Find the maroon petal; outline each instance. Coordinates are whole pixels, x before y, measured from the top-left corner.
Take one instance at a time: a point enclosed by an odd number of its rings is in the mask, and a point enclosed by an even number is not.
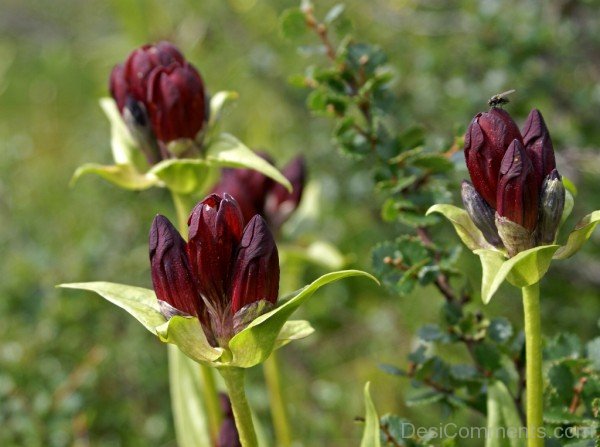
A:
[[[291,193],[283,186],[279,183],[275,183],[267,196],[265,204],[265,215],[272,228],[279,228],[290,216],[293,212],[297,208],[302,197],[304,187],[306,180],[306,166],[303,156],[298,156],[285,166],[281,173],[291,182],[293,189]]]
[[[212,193],[195,207],[191,214],[188,222],[189,228],[189,240],[187,248],[192,270],[195,274],[201,295],[214,307],[223,310],[228,304],[227,295],[235,253],[242,238],[243,222],[241,211],[233,198],[226,194],[222,197]]]
[[[553,146],[548,129],[541,114],[538,109],[533,109],[530,113],[524,126],[523,135],[523,140],[525,147],[533,165],[536,180],[540,186],[545,178],[556,168],[556,164]]]
[[[168,67],[155,67],[148,78],[147,91],[147,103],[154,131],[158,139],[165,143],[183,138],[194,139],[206,122],[206,101],[203,83],[199,73],[189,64],[182,66],[173,64]]]
[[[166,302],[175,308],[187,314],[194,315],[200,315],[201,306],[185,249],[185,241],[167,218],[161,215],[157,215],[152,224],[149,238],[151,270],[153,285],[158,299]]]
[[[246,305],[262,300],[265,300],[274,304],[277,300],[280,274],[277,248],[273,236],[262,216],[256,215],[250,221],[245,228],[236,261],[233,273],[231,295],[232,304],[231,308],[233,315]]]
[[[496,208],[496,195],[500,166],[507,148],[513,140],[523,141],[517,126],[507,112],[498,108],[493,108],[488,112],[478,114],[471,123],[465,136],[465,158],[472,182],[477,191],[492,208]]]
[[[539,193],[540,189],[536,182],[532,164],[523,145],[518,140],[514,140],[507,150],[500,169],[500,177],[497,194],[497,211],[499,215],[505,217],[529,230],[535,229],[538,215]]]
[[[122,113],[127,101],[129,95],[128,92],[128,83],[125,77],[124,72],[124,66],[120,64],[115,66],[111,72],[109,88],[111,95],[116,102],[120,112]]]

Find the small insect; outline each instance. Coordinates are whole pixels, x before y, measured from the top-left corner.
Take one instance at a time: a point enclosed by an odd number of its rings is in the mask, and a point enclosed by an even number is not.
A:
[[[515,92],[517,90],[512,89],[495,95],[491,97],[488,101],[488,105],[493,108],[500,107],[505,104],[509,103],[509,99],[505,96],[507,96]]]

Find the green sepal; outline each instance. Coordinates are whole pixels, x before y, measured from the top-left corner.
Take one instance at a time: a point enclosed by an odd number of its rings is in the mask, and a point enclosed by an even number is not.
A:
[[[166,322],[156,328],[157,334],[162,342],[175,344],[186,355],[196,361],[204,363],[211,363],[220,359],[224,352],[223,348],[211,346],[206,337],[197,317],[174,316]]]
[[[157,299],[154,291],[149,289],[127,285],[107,282],[88,282],[80,283],[61,284],[56,287],[84,290],[95,292],[110,302],[120,307],[128,312],[153,334],[158,335],[156,328],[167,321],[160,311]]]
[[[381,447],[379,417],[376,409],[370,394],[370,382],[366,382],[364,390],[365,410],[365,423],[362,437],[360,447]]]
[[[569,235],[566,244],[559,249],[554,256],[555,259],[565,259],[570,257],[580,250],[583,245],[590,237],[592,233],[600,221],[600,210],[596,210],[582,218],[576,225],[574,230]]]
[[[287,320],[277,336],[274,346],[274,351],[288,344],[293,341],[305,338],[311,335],[315,330],[309,322],[305,320]]]
[[[255,170],[283,185],[291,192],[292,186],[285,176],[278,171],[275,167],[255,153],[239,140],[235,137],[226,133],[222,133],[210,141],[206,150],[206,160],[213,166],[222,167],[243,168],[247,168]]]
[[[275,309],[258,317],[244,329],[235,335],[229,342],[229,348],[233,357],[230,365],[245,368],[249,368],[266,360],[274,349],[277,337],[285,323],[294,311],[320,288],[325,285],[343,278],[353,276],[365,276],[377,281],[371,274],[357,270],[345,270],[324,275],[302,289],[293,297]]]
[[[111,146],[113,158],[116,165],[130,165],[140,172],[145,172],[149,167],[144,155],[137,145],[121,116],[116,103],[111,97],[104,97],[99,100],[100,106],[108,119],[111,127]]]
[[[70,181],[70,186],[72,186],[83,176],[89,174],[95,174],[116,185],[124,189],[140,191],[154,186],[160,184],[160,180],[155,176],[141,173],[135,169],[135,167],[129,164],[103,165],[92,163],[87,163],[77,168]]]
[[[168,159],[158,163],[151,168],[148,174],[152,175],[161,180],[168,189],[178,194],[191,194],[195,192],[203,190],[210,182],[212,175],[215,170],[210,167],[209,163],[201,159]]]
[[[433,213],[441,213],[453,225],[456,232],[462,241],[469,249],[473,251],[481,249],[496,250],[493,246],[485,240],[483,235],[473,222],[466,211],[461,208],[448,204],[437,204],[432,206],[427,210],[426,215]]]
[[[559,249],[560,245],[547,245],[537,247],[524,251],[509,259],[506,259],[505,255],[498,251],[494,250],[476,250],[473,252],[480,257],[483,272],[481,293],[483,302],[487,305],[505,279],[515,286],[520,288],[534,284],[540,281],[549,268],[554,253]]]
[[[220,118],[222,110],[227,102],[237,99],[239,96],[237,92],[233,91],[220,91],[211,96],[210,102],[210,112],[209,119],[207,127],[210,131],[215,128]]]
[[[521,421],[510,393],[504,383],[500,381],[495,381],[488,385],[487,402],[487,423],[488,435],[486,439],[485,447],[525,447],[525,437],[513,436],[501,436],[502,432],[508,429],[518,430],[521,426]]]

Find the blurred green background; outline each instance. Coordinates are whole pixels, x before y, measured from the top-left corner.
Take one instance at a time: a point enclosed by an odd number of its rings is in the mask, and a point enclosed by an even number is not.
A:
[[[72,189],[67,185],[76,166],[89,161],[111,163],[108,125],[96,101],[106,94],[109,70],[136,46],[161,39],[173,40],[201,72],[210,91],[237,90],[241,97],[224,118],[224,127],[253,147],[268,149],[281,163],[300,151],[307,156],[311,179],[322,183],[322,211],[315,232],[352,257],[354,266],[370,269],[370,247],[405,230],[381,223],[377,210],[382,198],[374,195],[367,166],[342,156],[330,145],[330,122],[311,117],[303,104],[307,93],[288,84],[288,77],[321,60],[319,54],[308,59],[295,43],[284,40],[278,30],[278,16],[286,8],[298,5],[293,1],[1,0],[0,5],[0,243],[0,446],[175,446],[168,395],[166,349],[126,314],[93,295],[54,289],[56,283],[101,279],[150,287],[146,236],[154,213],[174,214],[165,191],[125,192],[97,178],[85,177]],[[552,134],[561,171],[579,186],[575,217],[600,207],[600,30],[600,1],[468,0],[348,0],[346,14],[353,21],[355,38],[381,44],[396,74],[392,88],[398,96],[398,122],[422,122],[427,129],[431,146],[449,145],[457,128],[464,128],[491,95],[510,88],[518,89],[507,109],[522,123],[531,107],[541,108]],[[405,408],[402,398],[409,384],[377,369],[381,362],[403,365],[419,325],[437,320],[441,300],[433,289],[419,289],[410,298],[400,299],[357,279],[322,291],[301,312],[318,328],[314,336],[282,351],[286,393],[299,445],[357,446],[362,427],[353,419],[363,413],[362,386],[369,379],[379,412],[397,412],[429,426],[448,419],[484,424],[470,415],[443,415],[429,408]],[[564,328],[587,338],[598,335],[600,271],[599,231],[579,257],[555,266],[542,287],[545,334],[551,335]],[[520,303],[514,290],[505,287],[486,312],[507,315],[520,326]],[[266,421],[268,410],[258,369],[250,377],[252,404]],[[472,288],[477,291],[479,270],[472,255],[463,254],[464,270],[472,273]],[[318,1],[317,12],[323,14],[334,2]],[[308,268],[302,280],[311,280],[322,271]],[[439,225],[439,237],[451,234],[446,226]]]

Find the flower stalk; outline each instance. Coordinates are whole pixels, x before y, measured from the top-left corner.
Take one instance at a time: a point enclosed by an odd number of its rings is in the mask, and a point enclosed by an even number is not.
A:
[[[263,364],[265,381],[268,389],[269,399],[272,419],[277,445],[281,447],[287,447],[291,446],[292,436],[286,406],[286,402],[282,391],[280,371],[277,352],[273,352],[267,360]]]
[[[541,329],[540,302],[539,291],[539,282],[522,288],[524,315],[524,323],[526,343],[526,387],[527,443],[527,447],[543,447],[544,441],[541,431],[543,424],[543,395]]]
[[[231,403],[240,441],[243,447],[258,447],[257,439],[253,423],[251,411],[247,401],[244,387],[245,369],[236,367],[222,367],[217,369],[224,380]]]

